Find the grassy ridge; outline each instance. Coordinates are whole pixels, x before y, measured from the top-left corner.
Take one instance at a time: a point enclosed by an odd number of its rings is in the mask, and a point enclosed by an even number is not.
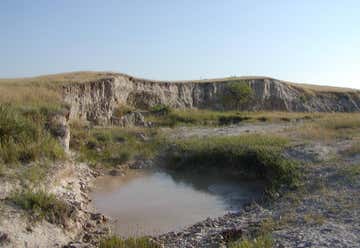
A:
[[[268,188],[270,191],[275,190],[284,184],[288,186],[294,186],[297,182],[298,176],[297,166],[293,161],[289,160],[282,154],[288,143],[286,139],[274,136],[256,135],[248,135],[229,137],[214,137],[199,139],[194,138],[186,140],[180,140],[169,146],[165,156],[168,168],[178,170],[187,169],[199,171],[203,171],[214,168],[220,171],[230,171],[234,173],[239,173],[243,176],[253,178],[260,178],[265,179],[268,183]]]

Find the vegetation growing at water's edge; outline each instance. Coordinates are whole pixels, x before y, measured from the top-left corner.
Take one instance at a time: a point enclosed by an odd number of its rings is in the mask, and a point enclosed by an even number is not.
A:
[[[38,220],[45,219],[51,223],[59,224],[63,224],[67,218],[69,218],[71,214],[71,208],[62,201],[56,198],[56,196],[43,191],[24,191],[22,192],[18,192],[13,194],[8,200],[28,212],[34,220]]]
[[[208,170],[214,168],[220,171],[229,171],[240,176],[265,179],[268,183],[268,191],[277,190],[281,185],[294,186],[298,183],[299,174],[296,163],[286,157],[282,154],[288,143],[286,139],[279,137],[254,134],[255,135],[246,135],[230,137],[213,137],[200,139],[194,138],[176,141],[174,145],[169,145],[166,155],[167,167],[171,169],[188,169],[200,171]]]
[[[50,134],[45,127],[47,116],[51,113],[52,109],[42,108],[15,108],[8,105],[0,105],[0,163],[9,164],[26,163],[36,161],[43,159],[47,159],[54,160],[64,158],[64,152],[60,145]]]
[[[101,240],[99,247],[100,248],[160,248],[160,246],[159,246],[147,238],[146,237],[136,238],[130,238],[124,239],[114,236],[112,236]]]
[[[144,159],[154,157],[158,150],[158,145],[156,137],[158,132],[154,129],[136,129],[138,128],[128,129],[115,127],[111,128],[92,128],[84,126],[80,123],[73,123],[71,126],[71,134],[70,145],[71,149],[79,152],[79,159],[82,161],[86,161],[94,165],[98,164],[108,166],[116,166],[135,158],[142,158]]]
[[[245,80],[240,80],[238,81],[234,81],[225,85],[225,87],[223,95],[221,96],[221,100],[225,108],[229,108],[241,109],[242,106],[249,103],[250,102],[253,95],[253,93],[252,89],[249,85],[249,83]]]

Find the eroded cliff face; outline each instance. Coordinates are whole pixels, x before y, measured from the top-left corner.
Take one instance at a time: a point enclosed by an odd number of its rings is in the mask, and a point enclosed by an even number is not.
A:
[[[234,109],[234,107],[224,103],[223,98],[226,93],[226,87],[231,83],[236,83],[236,80],[224,80],[177,82],[165,82],[145,80],[139,79],[124,75],[118,75],[87,83],[74,83],[63,86],[63,95],[65,102],[70,105],[70,119],[81,119],[91,121],[97,124],[103,124],[109,122],[112,116],[114,109],[121,104],[125,104],[133,106],[140,109],[145,109],[158,104],[163,104],[175,108],[189,108],[212,109],[220,110],[227,109]],[[310,112],[351,112],[360,111],[360,92],[351,91],[347,92],[325,92],[309,91],[297,86],[277,80],[269,78],[250,78],[248,79],[240,79],[252,88],[252,97],[248,102],[236,107],[235,109],[261,111],[259,110]]]

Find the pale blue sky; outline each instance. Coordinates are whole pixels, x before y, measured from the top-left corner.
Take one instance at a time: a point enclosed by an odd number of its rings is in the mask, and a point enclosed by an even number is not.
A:
[[[141,77],[157,79],[193,79],[219,77],[238,75],[264,75],[292,81],[327,84],[360,88],[360,1],[356,0],[236,0],[172,0],[97,1],[93,0],[0,0],[0,77],[15,77],[81,70],[108,70],[122,72]]]

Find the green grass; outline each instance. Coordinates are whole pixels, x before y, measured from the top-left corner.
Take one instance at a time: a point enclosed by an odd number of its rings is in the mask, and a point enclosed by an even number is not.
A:
[[[263,236],[259,236],[253,239],[243,239],[243,240],[231,243],[226,247],[230,248],[269,248],[273,247],[273,242],[271,238],[271,236],[267,235],[261,235]]]
[[[155,137],[157,134],[156,130],[150,129],[140,129],[108,128],[85,128],[81,126],[72,125],[72,128],[70,144],[70,148],[79,152],[79,158],[81,161],[85,161],[95,165],[100,164],[100,165],[110,167],[120,165],[135,158],[143,158],[145,159],[154,157],[158,150],[158,144]],[[143,135],[149,136],[149,140],[144,140],[140,137]]]
[[[344,177],[347,180],[345,181],[352,184],[360,182],[360,164],[356,164],[354,165],[348,165],[344,168],[340,169],[340,175]]]
[[[248,123],[259,122],[288,122],[301,119],[308,120],[321,118],[322,114],[300,113],[274,112],[252,112],[230,111],[219,111],[199,109],[173,109],[166,107],[163,108],[167,111],[150,111],[150,115],[146,117],[146,120],[151,122],[159,126],[169,126],[171,127],[183,125],[210,125],[217,126],[241,123],[242,122]]]
[[[220,172],[229,172],[241,176],[253,179],[258,178],[266,180],[268,184],[268,189],[270,192],[284,185],[291,187],[296,185],[299,175],[296,163],[284,157],[282,153],[288,144],[287,140],[282,137],[253,134],[247,135],[228,137],[213,137],[200,139],[196,138],[175,141],[175,144],[170,144],[165,156],[168,169],[180,170],[187,169],[198,171],[204,171],[215,168]]]
[[[49,166],[47,164],[41,163],[32,163],[34,164],[24,166],[24,167],[18,170],[19,172],[18,179],[19,177],[24,184],[30,183],[32,185],[36,185],[42,182],[43,180],[46,176],[47,170]]]
[[[130,238],[124,239],[114,236],[112,236],[101,240],[99,247],[100,248],[159,248],[161,247],[152,242],[147,238],[146,237],[136,238]]]
[[[44,159],[55,160],[64,158],[64,152],[60,145],[45,128],[46,119],[45,115],[48,114],[45,109],[23,109],[15,108],[8,105],[0,105],[0,160],[5,164],[27,163]]]
[[[71,213],[70,207],[62,201],[57,199],[55,195],[47,193],[43,191],[25,191],[19,192],[13,194],[8,200],[26,211],[30,214],[30,216],[36,220],[40,220],[45,219],[51,223],[58,224],[64,224],[65,220],[70,217]]]

